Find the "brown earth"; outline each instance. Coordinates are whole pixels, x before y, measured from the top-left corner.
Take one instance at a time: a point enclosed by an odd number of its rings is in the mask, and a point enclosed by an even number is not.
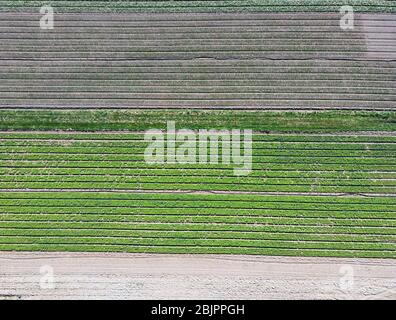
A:
[[[396,15],[384,14],[355,14],[355,29],[346,31],[339,27],[340,15],[319,13],[279,14],[112,14],[108,13],[56,14],[54,30],[40,30],[39,25],[40,15],[32,13],[11,13],[1,12],[0,20],[0,107],[9,108],[165,108],[306,110],[329,109],[350,109],[391,110],[396,108],[395,70],[396,66]]]
[[[159,299],[320,299],[396,299],[396,260],[378,259],[319,258],[268,257],[254,256],[210,255],[163,255],[100,253],[24,253],[0,252],[0,299]],[[53,271],[53,285],[48,285],[43,276],[49,272],[51,267]],[[347,272],[353,278],[344,278]],[[43,285],[40,289],[40,280]]]

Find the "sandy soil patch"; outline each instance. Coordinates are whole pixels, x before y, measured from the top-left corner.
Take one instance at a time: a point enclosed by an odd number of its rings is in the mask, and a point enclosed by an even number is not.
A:
[[[219,255],[157,255],[135,254],[69,253],[23,253],[1,252],[0,257],[0,299],[101,299],[273,299],[396,299],[396,260],[374,259],[303,258]]]

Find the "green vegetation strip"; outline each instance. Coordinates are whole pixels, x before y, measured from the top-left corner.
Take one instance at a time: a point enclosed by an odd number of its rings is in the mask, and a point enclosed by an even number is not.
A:
[[[225,128],[240,129],[251,129],[258,132],[294,132],[298,133],[323,132],[368,131],[396,131],[396,112],[352,112],[344,111],[308,112],[287,112],[231,111],[212,110],[208,111],[196,110],[69,110],[4,110],[0,111],[0,130],[65,130],[88,131],[115,131],[119,130],[142,131],[153,128],[165,130],[167,121],[175,121],[179,128],[200,129],[208,128],[219,129]],[[121,139],[129,138],[122,135]],[[114,138],[120,137],[114,134]],[[373,141],[378,140],[374,136]],[[53,139],[57,139],[55,134]]]
[[[0,173],[0,189],[71,189],[155,190],[277,192],[381,193],[396,194],[395,164],[396,154],[396,137],[391,135],[377,136],[372,141],[370,135],[364,136],[339,135],[331,136],[326,135],[268,134],[255,134],[251,151],[252,155],[252,173],[247,176],[239,177],[235,175],[233,169],[242,165],[222,164],[221,154],[230,149],[219,147],[220,164],[185,163],[173,164],[150,164],[145,161],[144,153],[149,144],[142,133],[58,133],[26,133],[2,132],[0,136]],[[307,171],[301,173],[291,166],[300,165]],[[291,165],[288,169],[275,168],[274,165]],[[196,160],[198,149],[189,148],[194,154]],[[156,154],[166,156],[165,150]],[[176,142],[176,148],[180,148],[181,142]],[[124,146],[120,147],[115,145],[121,142]],[[105,169],[104,164],[113,166]],[[125,138],[129,138],[130,148]],[[82,170],[88,166],[90,170]],[[85,162],[85,167],[79,165]]]
[[[123,251],[127,252],[230,253],[317,256],[396,257],[396,201],[391,197],[340,197],[316,196],[283,196],[232,194],[158,194],[51,192],[9,192],[0,194],[0,250]]]
[[[0,250],[83,251],[170,253],[207,253],[396,258],[396,159],[395,112],[285,112],[230,111],[78,110],[0,110]],[[144,138],[144,131],[150,129],[167,129],[167,121],[176,121],[176,129],[253,129],[252,159],[253,165],[251,175],[238,177],[233,174],[233,164],[149,164],[144,161],[144,153],[148,143]]]
[[[276,0],[218,1],[116,1],[99,1],[95,0],[87,1],[64,1],[60,0],[44,1],[21,0],[17,1],[0,1],[0,7],[5,10],[33,8],[49,4],[55,6],[60,11],[74,11],[78,12],[83,11],[132,12],[338,12],[340,7],[347,4],[354,6],[356,11],[367,12],[395,12],[395,6],[392,1],[380,0],[350,0],[346,2],[341,0]]]

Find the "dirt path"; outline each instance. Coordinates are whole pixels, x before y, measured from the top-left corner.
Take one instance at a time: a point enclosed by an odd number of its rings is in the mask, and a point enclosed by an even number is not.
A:
[[[127,254],[71,253],[22,253],[0,252],[0,298],[11,299],[57,299],[61,298],[70,299],[82,298],[89,299],[222,299],[344,299],[352,298],[363,299],[396,299],[396,260],[364,259],[307,258],[213,255],[161,255]]]

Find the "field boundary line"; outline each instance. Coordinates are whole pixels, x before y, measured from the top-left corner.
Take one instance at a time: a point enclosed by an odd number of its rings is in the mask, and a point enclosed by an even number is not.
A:
[[[247,191],[205,191],[183,190],[141,190],[119,189],[27,189],[23,188],[21,189],[1,189],[1,192],[15,193],[40,192],[74,192],[97,193],[139,193],[158,194],[156,193],[164,194],[168,193],[187,194],[234,194],[236,195],[241,194],[264,195],[277,195],[294,196],[292,195],[301,196],[334,196],[341,197],[345,196],[380,197],[396,197],[396,193],[349,193],[331,193],[309,192],[269,192]]]

